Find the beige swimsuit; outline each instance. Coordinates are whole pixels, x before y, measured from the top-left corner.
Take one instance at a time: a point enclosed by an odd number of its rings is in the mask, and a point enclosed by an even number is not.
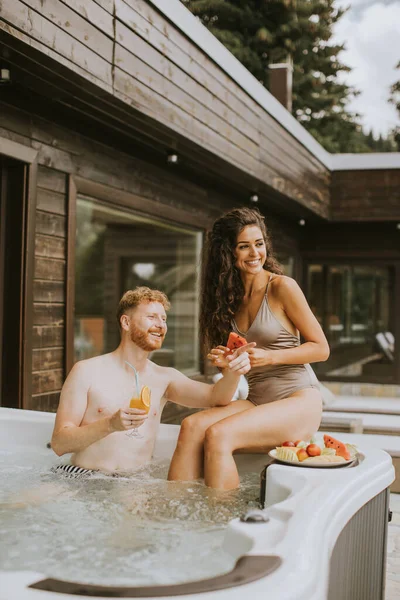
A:
[[[271,402],[291,396],[295,392],[307,388],[319,388],[319,384],[315,374],[309,364],[297,364],[295,365],[277,365],[252,368],[247,375],[249,390],[248,400],[257,405]],[[294,348],[300,345],[300,339],[288,331],[278,320],[271,311],[268,301],[268,285],[272,278],[272,275],[268,282],[264,298],[256,316],[247,333],[240,332],[234,320],[232,324],[234,331],[246,338],[248,342],[256,342],[258,348],[269,350],[277,350]]]

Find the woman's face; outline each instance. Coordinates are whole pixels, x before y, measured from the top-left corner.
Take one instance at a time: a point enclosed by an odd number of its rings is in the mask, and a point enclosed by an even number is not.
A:
[[[261,271],[266,259],[266,248],[262,233],[259,227],[255,225],[251,225],[246,227],[239,233],[234,253],[236,260],[235,265],[240,271],[254,275]]]

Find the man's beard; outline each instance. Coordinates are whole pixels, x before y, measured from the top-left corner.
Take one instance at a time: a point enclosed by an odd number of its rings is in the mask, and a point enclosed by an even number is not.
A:
[[[130,335],[131,341],[143,350],[147,352],[151,352],[157,349],[161,348],[163,337],[160,337],[160,341],[159,343],[151,338],[149,338],[149,333],[143,330],[131,323],[130,331]]]

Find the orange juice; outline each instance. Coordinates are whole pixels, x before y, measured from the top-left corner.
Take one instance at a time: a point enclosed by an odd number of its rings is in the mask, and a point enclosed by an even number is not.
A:
[[[139,398],[135,397],[131,398],[130,403],[130,408],[134,408],[146,411],[147,414],[150,408],[150,404],[151,394],[150,390],[147,385],[142,387],[141,393]]]

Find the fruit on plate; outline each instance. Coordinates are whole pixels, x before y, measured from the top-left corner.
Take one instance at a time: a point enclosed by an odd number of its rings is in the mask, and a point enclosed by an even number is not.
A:
[[[324,438],[325,448],[331,448],[335,449],[337,456],[341,456],[346,460],[350,460],[351,456],[349,451],[344,443],[326,434],[325,433]]]
[[[321,455],[326,456],[332,455],[336,455],[336,450],[333,448],[323,448],[321,454]]]
[[[321,449],[319,445],[312,443],[306,447],[306,451],[309,457],[313,457],[321,455]]]
[[[297,448],[306,448],[308,444],[308,442],[301,440],[299,440],[295,442]]]
[[[307,445],[306,450],[309,456],[312,457],[318,456],[321,455],[321,447],[317,444],[311,442],[311,443]]]
[[[297,457],[300,462],[301,462],[309,458],[309,456],[305,448],[300,448],[297,453]]]
[[[247,344],[247,340],[234,332],[230,332],[227,343],[227,346],[230,350],[232,352],[241,347]]]
[[[294,442],[290,441],[287,441],[283,442],[282,446],[287,447],[294,447],[297,445]]]
[[[276,450],[276,458],[281,460],[294,462],[298,462],[297,454],[294,450],[294,449],[289,447],[285,447],[281,446],[283,447],[277,447]]]

